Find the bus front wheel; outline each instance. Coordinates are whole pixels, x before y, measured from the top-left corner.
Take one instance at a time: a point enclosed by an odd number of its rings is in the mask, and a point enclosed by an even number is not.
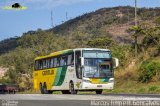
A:
[[[96,94],[102,94],[102,91],[104,90],[96,90]]]
[[[77,94],[77,92],[74,88],[74,86],[73,82],[70,82],[69,86],[69,90],[71,94]]]

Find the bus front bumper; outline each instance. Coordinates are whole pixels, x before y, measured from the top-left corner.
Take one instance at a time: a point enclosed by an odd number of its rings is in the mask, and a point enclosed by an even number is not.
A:
[[[100,84],[95,84],[86,82],[82,82],[82,84],[81,88],[84,89],[113,89],[114,85],[113,81],[112,83]]]

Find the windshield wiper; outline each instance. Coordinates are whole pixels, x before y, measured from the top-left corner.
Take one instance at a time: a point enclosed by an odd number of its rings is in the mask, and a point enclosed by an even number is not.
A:
[[[99,70],[100,72],[100,73],[104,74],[105,77],[107,77],[107,73],[103,71],[105,70],[101,64]],[[100,76],[101,76],[101,75],[100,74]]]
[[[94,72],[93,77],[94,78],[96,73],[99,72],[99,62],[97,68],[96,72]]]
[[[97,73],[98,70],[95,71],[97,72],[94,72],[92,77],[94,78],[96,73]]]
[[[104,72],[103,73],[107,78],[107,72],[106,74],[103,70],[100,72]]]

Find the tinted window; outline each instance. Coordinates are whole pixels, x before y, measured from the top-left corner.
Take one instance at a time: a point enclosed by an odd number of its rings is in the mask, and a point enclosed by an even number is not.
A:
[[[50,67],[53,68],[54,66],[54,58],[51,58],[51,60]]]
[[[74,55],[72,54],[67,54],[69,55],[65,55],[57,57],[53,57],[46,59],[40,60],[36,60],[35,63],[35,70],[49,69],[50,68],[64,66],[69,65],[73,65],[74,63]]]
[[[73,60],[72,57],[73,59],[73,57],[72,54],[68,55],[67,64],[67,65],[71,65]]]

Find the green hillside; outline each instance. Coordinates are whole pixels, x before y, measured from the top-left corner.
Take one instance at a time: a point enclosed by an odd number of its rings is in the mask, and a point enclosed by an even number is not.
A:
[[[117,89],[110,91],[115,93],[124,92],[132,92],[136,93],[141,92],[149,92],[148,88],[147,90],[143,90],[144,85],[150,83],[156,83],[154,84],[156,90],[150,93],[156,93],[160,91],[159,87],[155,85],[160,81],[160,62],[157,60],[160,60],[159,56],[160,52],[160,8],[138,8],[138,26],[134,28],[134,8],[127,6],[125,7],[103,8],[96,11],[90,13],[86,13],[73,19],[67,21],[51,29],[45,30],[39,29],[36,31],[29,31],[25,33],[20,37],[12,38],[7,39],[0,42],[0,66],[8,67],[9,69],[6,75],[0,81],[3,83],[15,83],[20,85],[21,89],[27,90],[32,89],[32,79],[33,59],[37,56],[45,55],[56,51],[70,48],[89,47],[106,48],[111,49],[113,56],[119,58],[120,62],[120,67],[115,70],[116,85],[115,85]],[[138,55],[134,57],[134,37],[135,33],[138,37]],[[136,91],[135,88],[132,84],[137,84],[143,87],[139,87]],[[128,88],[128,90],[123,90],[124,87]]]

